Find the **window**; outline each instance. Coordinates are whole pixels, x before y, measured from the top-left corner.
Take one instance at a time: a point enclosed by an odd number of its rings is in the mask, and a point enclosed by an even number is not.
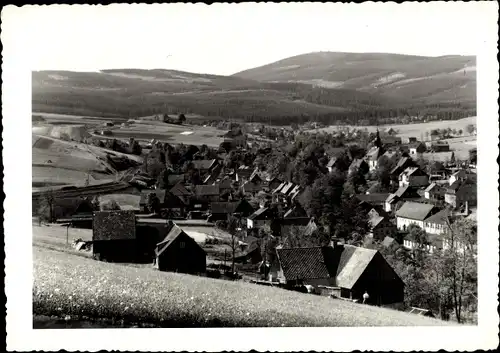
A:
[[[185,242],[180,242],[179,246],[181,249],[185,248]]]

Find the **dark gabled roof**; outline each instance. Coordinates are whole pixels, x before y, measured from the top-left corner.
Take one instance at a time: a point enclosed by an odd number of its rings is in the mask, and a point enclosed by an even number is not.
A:
[[[166,196],[166,192],[168,192],[164,189],[151,189],[149,190],[142,190],[141,192],[140,201],[140,205],[143,205],[147,204],[147,199],[149,194],[155,194],[158,198],[161,204],[165,203]]]
[[[157,256],[161,255],[170,245],[174,243],[175,239],[182,237],[191,239],[193,243],[197,244],[193,238],[192,238],[183,231],[180,227],[175,224],[172,224],[168,233],[164,240],[157,244],[155,252]],[[200,249],[204,250],[200,247]]]
[[[349,169],[358,168],[360,168],[363,163],[367,164],[365,163],[367,162],[363,159],[354,159],[351,163],[349,167]]]
[[[221,189],[230,189],[232,184],[232,180],[228,177],[224,177],[222,180],[217,183]]]
[[[422,203],[406,201],[396,213],[396,217],[408,218],[409,219],[424,221],[431,213],[434,209],[434,205]]]
[[[396,165],[391,171],[390,173],[399,175],[405,168],[406,167],[412,166],[416,164],[415,163],[410,157],[404,157],[400,158]]]
[[[291,218],[304,217],[308,217],[308,216],[305,210],[300,205],[296,205],[290,209],[285,213],[283,217],[284,219]]]
[[[198,170],[207,170],[211,168],[216,162],[216,159],[212,159],[210,160],[193,160],[192,163],[194,168]]]
[[[318,279],[330,278],[331,277],[325,262],[322,247],[312,247],[310,248],[286,248],[276,249],[279,261],[284,275],[287,280]]]
[[[169,174],[168,177],[168,185],[175,185],[181,182],[184,182],[185,180],[185,175],[183,174]]]
[[[263,220],[268,219],[268,215],[267,214],[270,209],[266,207],[263,207],[254,212],[253,214],[248,217],[248,219],[253,220]]]
[[[431,216],[425,219],[425,223],[437,224],[446,225],[449,220],[450,214],[447,209],[444,209]]]
[[[281,221],[281,225],[294,226],[308,226],[311,220],[309,217],[289,217],[291,218],[286,218],[282,220]]]
[[[136,238],[135,230],[136,222],[135,211],[125,211],[121,210],[119,211],[98,211],[93,214],[93,241],[110,240],[132,240]]]
[[[192,192],[186,189],[186,188],[182,183],[178,183],[169,190],[172,194],[183,198],[188,197],[192,195]]]
[[[428,175],[418,167],[408,167],[401,173],[403,173],[409,176],[411,175],[418,176],[423,176]]]
[[[196,185],[195,188],[195,195],[198,196],[209,196],[218,195],[220,194],[220,190],[219,185],[215,184],[217,185]]]
[[[378,160],[380,157],[384,152],[382,148],[374,146],[367,152],[366,157],[367,159],[374,160]]]
[[[379,202],[380,203],[386,201],[386,200],[390,194],[388,193],[374,193],[370,194],[359,194],[355,196],[361,201],[364,201],[368,203],[375,203]]]
[[[257,192],[261,190],[262,190],[262,188],[261,186],[249,181],[250,182],[246,182],[242,187],[244,192]]]
[[[212,214],[230,214],[234,213],[240,202],[241,201],[235,201],[233,202],[212,202],[210,206],[210,209]]]

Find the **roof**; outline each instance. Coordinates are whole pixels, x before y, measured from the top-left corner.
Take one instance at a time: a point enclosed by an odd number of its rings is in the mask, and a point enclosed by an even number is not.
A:
[[[376,254],[378,254],[376,250],[357,247],[349,245],[344,245],[344,249],[341,255],[340,261],[337,272],[336,281],[337,286],[344,288],[350,289],[354,286]]]
[[[310,248],[286,248],[276,249],[279,261],[284,275],[287,280],[316,279],[329,278],[331,277],[325,262],[322,247],[312,247]]]
[[[183,174],[169,174],[168,177],[168,185],[175,185],[179,183],[180,182],[184,182],[185,180],[185,175]]]
[[[287,182],[283,182],[271,192],[274,194],[280,192],[283,187],[287,184]]]
[[[396,213],[396,217],[406,218],[416,220],[420,220],[422,221],[426,219],[434,209],[434,205],[422,203],[406,201]]]
[[[147,204],[147,199],[149,194],[155,194],[158,198],[160,200],[160,204],[165,202],[166,190],[164,189],[150,189],[148,190],[142,190],[141,192],[140,201],[140,205],[144,205]]]
[[[327,164],[327,167],[331,168],[331,166],[332,168],[337,160],[337,157],[334,156],[333,158],[332,156]]]
[[[212,202],[210,208],[212,214],[230,214],[234,213],[238,205],[239,205],[240,201],[235,201],[233,202]]]
[[[253,220],[258,220],[267,219],[267,217],[266,212],[270,209],[266,207],[263,207],[254,212],[253,214],[248,217],[248,219]]]
[[[400,171],[405,167],[407,167],[415,163],[414,162],[410,157],[402,157],[397,163],[395,167],[391,170],[391,174],[400,174]]]
[[[174,241],[176,239],[181,236],[192,238],[186,233],[178,226],[174,223],[171,227],[167,235],[164,239],[164,240],[157,244],[156,247],[156,251],[155,251],[157,256],[161,255]],[[194,243],[194,238],[193,241]]]
[[[437,184],[433,182],[433,183],[430,184],[425,190],[425,192],[429,192],[434,190],[438,190],[442,187]]]
[[[359,194],[355,196],[361,201],[364,201],[368,203],[381,203],[385,201],[387,201],[386,200],[390,194],[388,193],[373,193],[369,194]]]
[[[170,189],[170,193],[171,193],[174,195],[181,197],[187,197],[192,195],[192,192],[191,192],[185,188],[185,187],[182,183],[178,183]]]
[[[392,246],[396,242],[394,238],[387,236],[383,239],[382,244],[384,247],[388,247]]]
[[[309,225],[311,220],[309,217],[289,217],[291,218],[286,218],[282,220],[281,221],[281,225],[296,226],[304,226],[304,227]]]
[[[365,163],[367,162],[363,159],[354,159],[351,163],[349,167],[349,169],[356,168],[360,168],[363,163],[367,164]]]
[[[381,223],[385,218],[375,213],[369,213],[369,217],[368,222],[371,228],[373,229]]]
[[[261,186],[249,181],[250,182],[246,182],[242,187],[244,192],[257,192],[261,190],[262,190],[262,188]]]
[[[444,209],[440,211],[433,215],[432,215],[426,219],[425,220],[426,223],[440,224],[445,225],[447,224],[447,220],[449,219],[449,212],[445,209]]]
[[[308,216],[305,210],[300,205],[296,205],[290,209],[284,214],[283,218],[287,219],[288,218],[307,217],[309,217]]]
[[[407,167],[403,172],[402,174],[405,174],[409,176],[412,175],[419,176],[428,175],[418,167]]]
[[[130,240],[135,239],[136,219],[134,211],[102,211],[94,212],[93,217],[93,240]]]
[[[195,192],[196,196],[209,196],[218,195],[220,194],[220,190],[219,185],[215,184],[217,185],[196,185],[195,188]]]
[[[202,170],[207,170],[209,169],[215,164],[216,160],[216,159],[213,159],[209,160],[193,160],[192,163],[195,169]]]
[[[395,151],[387,151],[382,155],[388,158],[389,159],[391,159],[397,156],[399,154]]]
[[[295,186],[294,183],[290,182],[289,182],[281,189],[281,193],[284,194],[288,194],[291,190],[292,192],[292,188]]]

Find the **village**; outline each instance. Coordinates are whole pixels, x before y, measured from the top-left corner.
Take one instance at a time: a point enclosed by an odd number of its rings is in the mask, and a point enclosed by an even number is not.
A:
[[[87,254],[97,261],[135,264],[156,271],[174,272],[276,287],[368,305],[381,306],[414,314],[448,319],[455,314],[453,299],[437,300],[435,295],[409,297],[409,289],[417,285],[409,275],[403,276],[402,265],[416,269],[451,253],[476,255],[476,240],[462,237],[458,234],[465,226],[475,230],[477,199],[476,150],[471,148],[467,157],[457,157],[446,140],[439,137],[439,132],[426,133],[428,138],[400,137],[394,129],[380,127],[373,133],[360,130],[339,129],[331,133],[304,132],[304,129],[257,128],[243,124],[231,124],[218,147],[172,144],[155,139],[148,142],[122,139],[121,143],[144,157],[144,162],[127,171],[126,176],[110,188],[87,186],[58,191],[40,191],[34,194],[34,234],[37,227],[63,230],[67,235],[85,229],[85,236],[71,238],[74,251]],[[116,192],[136,198],[137,206],[121,205]],[[472,297],[464,297],[462,305],[473,311]],[[60,206],[58,199],[72,198],[71,207]],[[111,194],[105,202],[102,198],[103,194]],[[179,118],[180,124],[185,123],[185,118]]]

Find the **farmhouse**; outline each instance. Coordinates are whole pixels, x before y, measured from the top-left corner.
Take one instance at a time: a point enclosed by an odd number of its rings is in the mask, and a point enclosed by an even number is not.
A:
[[[426,142],[426,146],[430,152],[448,152],[450,151],[450,147],[448,143],[444,141],[428,141],[430,142]]]
[[[395,179],[397,180],[399,176],[405,169],[409,167],[413,167],[417,166],[416,164],[411,157],[407,156],[409,157],[404,157],[400,158],[395,167],[390,171],[391,177],[391,179]]]
[[[397,227],[400,230],[406,230],[410,224],[415,224],[419,226],[424,230],[424,223],[426,219],[430,216],[438,212],[434,205],[416,202],[406,201],[402,206],[396,213],[396,217]]]
[[[140,249],[136,235],[136,219],[134,211],[101,211],[93,213],[93,221],[92,244],[93,254],[96,259],[114,262],[136,262],[140,254]]]
[[[444,197],[446,189],[439,185],[435,183],[431,183],[425,190],[424,193],[425,198],[431,200],[444,200]]]
[[[395,225],[391,223],[387,217],[382,216],[374,210],[368,213],[368,220],[370,231],[369,235],[371,235],[374,239],[378,241],[382,241],[385,237],[390,236],[394,236],[395,233],[397,233],[397,229]]]
[[[395,210],[397,203],[404,200],[415,199],[419,199],[420,197],[417,192],[416,189],[407,185],[408,186],[399,187],[395,193],[388,195],[385,201],[385,206],[384,210],[387,212],[391,212]]]
[[[242,217],[246,217],[252,214],[254,211],[253,207],[244,199],[239,201],[227,202],[212,202],[210,206],[210,220],[227,220],[228,215],[237,215]]]
[[[463,181],[456,181],[446,189],[445,196],[445,202],[451,205],[456,208],[460,208],[465,206],[466,204],[469,206],[473,206],[477,205],[477,186],[474,182],[467,180]]]
[[[437,235],[445,233],[448,229],[448,225],[451,221],[450,220],[450,214],[448,210],[444,209],[429,217],[425,219],[424,224],[424,229],[427,234],[432,234]]]
[[[399,179],[399,186],[402,187],[408,186],[413,187],[421,187],[429,185],[429,178],[428,174],[423,171],[418,167],[408,167],[400,174]]]
[[[267,207],[262,207],[256,211],[247,218],[247,228],[249,229],[256,228],[260,228],[266,225],[270,225],[272,220],[273,215],[271,209]]]
[[[156,255],[155,267],[161,271],[175,272],[193,274],[198,274],[206,272],[206,252],[198,245],[194,239],[189,236],[180,228],[174,224],[169,224],[170,229],[164,240],[157,244],[155,253]]]
[[[140,204],[141,212],[148,212],[148,199],[148,195],[152,194],[156,196],[159,200],[159,205],[160,209],[164,209],[172,211],[180,217],[183,217],[185,210],[187,206],[187,201],[182,198],[177,196],[170,192],[166,190],[158,189],[153,190],[143,190],[141,193]]]
[[[210,172],[218,165],[218,163],[216,159],[212,159],[210,160],[193,160],[192,163],[194,169],[200,171],[201,173],[205,173]]]
[[[417,142],[409,144],[408,148],[410,156],[414,156],[419,157],[424,153],[427,151],[426,145],[422,142]]]
[[[378,251],[342,244],[334,244],[334,246],[301,248],[277,248],[277,258],[271,267],[271,278],[288,286],[299,285],[311,285],[315,287],[324,286],[336,287],[338,297],[361,300],[363,294],[366,290],[370,296],[370,304],[379,305],[402,303],[404,298],[404,283]]]
[[[273,190],[277,188],[278,186],[282,184],[282,181],[276,177],[274,177],[268,181],[268,190]]]
[[[215,184],[217,185],[196,185],[195,188],[195,198],[197,203],[203,203],[218,202],[220,197],[220,190],[219,185]]]
[[[373,146],[367,153],[365,158],[368,164],[370,172],[376,169],[378,165],[378,161],[379,159],[385,152],[382,147]]]

